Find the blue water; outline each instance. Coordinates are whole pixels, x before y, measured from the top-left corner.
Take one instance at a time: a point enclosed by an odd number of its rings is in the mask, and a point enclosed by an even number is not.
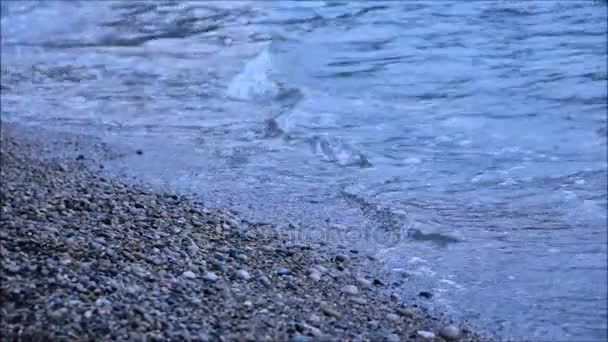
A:
[[[298,223],[305,229],[321,229],[329,220],[358,237],[346,242],[372,251],[403,284],[404,297],[412,287],[432,291],[439,309],[503,336],[540,340],[607,340],[607,79],[607,9],[605,1],[468,2],[456,1],[402,2],[235,2],[38,2],[2,1],[2,119],[97,136],[107,141],[145,148],[144,156],[117,161],[113,168],[123,173],[197,194],[209,204],[232,207],[259,219]],[[443,246],[393,235],[410,227],[457,238],[462,242]],[[360,238],[373,229],[382,238]]]

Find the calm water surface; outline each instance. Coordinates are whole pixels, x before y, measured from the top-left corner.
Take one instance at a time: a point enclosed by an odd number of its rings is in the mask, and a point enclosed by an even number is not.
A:
[[[47,2],[3,1],[2,6],[2,119],[87,134],[145,149],[145,155],[115,162],[115,170],[186,191],[196,192],[209,204],[233,207],[255,218],[298,223],[306,230],[337,223],[356,238],[341,242],[369,249],[382,259],[408,297],[412,288],[432,291],[439,310],[468,320],[499,335],[539,340],[607,340],[607,69],[606,1],[465,2],[459,1],[399,2],[236,2]],[[460,242],[445,245],[399,237],[398,233],[410,228],[457,238]],[[373,238],[361,237],[368,231],[378,232]]]

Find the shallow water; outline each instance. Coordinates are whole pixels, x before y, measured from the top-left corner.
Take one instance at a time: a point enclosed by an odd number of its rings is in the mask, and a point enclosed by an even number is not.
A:
[[[504,336],[560,340],[607,340],[607,131],[606,2],[596,1],[507,3],[444,1],[438,2],[166,2],[2,2],[2,119],[98,136],[144,149],[144,153],[108,165],[118,171],[199,195],[209,204],[233,207],[255,218],[298,223],[310,232],[340,222],[333,242],[370,249],[383,259],[405,291],[416,287],[432,292],[440,309]],[[408,238],[402,232],[413,227],[423,232],[458,238],[459,242],[445,244]]]

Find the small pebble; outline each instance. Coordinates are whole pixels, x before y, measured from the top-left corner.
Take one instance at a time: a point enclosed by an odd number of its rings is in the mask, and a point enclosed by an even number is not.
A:
[[[318,315],[314,314],[311,314],[308,318],[308,322],[314,325],[319,325],[321,323],[321,319]]]
[[[242,254],[237,254],[235,258],[242,262],[244,262],[248,261],[248,257],[246,255]]]
[[[427,291],[421,291],[418,295],[421,297],[428,299],[432,298],[433,294]]]
[[[460,337],[460,329],[454,325],[447,325],[440,330],[439,333],[440,336],[449,341],[455,341],[459,339]]]
[[[319,307],[320,309],[325,315],[333,317],[340,317],[340,313],[335,309],[329,305],[325,303],[321,303]]]
[[[321,338],[323,335],[322,331],[319,329],[313,326],[307,326],[308,329],[312,335],[318,338]]]
[[[266,276],[261,276],[259,279],[259,280],[264,286],[268,287],[272,284],[271,283],[270,279]]]
[[[247,271],[240,269],[242,270],[237,270],[236,273],[235,273],[238,278],[245,280],[249,280],[250,279],[250,275]]]
[[[341,292],[342,292],[349,295],[357,295],[359,292],[358,288],[356,286],[352,285],[346,285],[341,288]]]
[[[399,320],[399,316],[395,314],[391,313],[390,313],[386,315],[386,319],[390,321],[395,322]]]
[[[391,333],[392,334],[388,334],[386,339],[387,341],[388,342],[399,342],[400,340],[399,336],[397,334]]]
[[[213,272],[205,272],[203,276],[203,279],[208,281],[215,282],[218,278],[218,276]]]
[[[415,312],[413,309],[407,308],[400,308],[399,307],[398,312],[401,316],[409,318],[414,317],[416,313]]]
[[[372,282],[362,277],[357,277],[356,280],[359,285],[363,288],[369,288],[372,284]]]
[[[190,279],[196,279],[197,277],[197,276],[194,272],[190,271],[186,271],[181,275],[184,277]]]
[[[291,274],[291,270],[287,268],[280,268],[277,272],[277,274],[283,276],[283,275],[287,275]]]
[[[350,300],[352,302],[359,305],[366,305],[367,303],[368,302],[364,299],[360,297],[351,297]]]
[[[325,266],[319,265],[317,265],[312,268],[315,269],[320,273],[325,273],[327,272],[327,268],[323,267]]]
[[[306,336],[299,333],[297,333],[289,340],[292,342],[307,342],[311,340]]]
[[[418,337],[424,340],[430,340],[435,339],[436,335],[432,332],[423,330],[419,330],[418,332],[417,330],[417,337]]]
[[[321,275],[317,272],[314,272],[309,274],[309,278],[315,281],[319,281],[321,279]]]
[[[341,264],[347,264],[350,262],[350,258],[349,257],[345,255],[339,254],[340,255],[336,255],[334,259],[335,262]]]

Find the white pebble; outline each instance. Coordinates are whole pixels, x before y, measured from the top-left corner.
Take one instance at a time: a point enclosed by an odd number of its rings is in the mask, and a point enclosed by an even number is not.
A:
[[[341,288],[341,292],[345,293],[349,295],[357,295],[359,292],[358,288],[356,286],[352,285],[345,285],[345,286]]]
[[[450,341],[457,340],[460,338],[460,329],[457,327],[453,325],[448,325],[444,327],[439,331],[439,335],[445,339]]]
[[[370,287],[372,285],[371,281],[368,280],[362,277],[358,277],[356,278],[357,282],[361,287],[366,288]]]
[[[318,271],[320,272],[318,273],[325,273],[327,272],[327,268],[323,267],[325,266],[320,265],[317,265],[313,267]]]
[[[190,271],[186,271],[181,275],[184,277],[190,279],[195,279],[197,276],[194,272]]]
[[[271,284],[271,282],[269,278],[265,276],[261,276],[259,279],[259,280],[264,286],[269,287]]]
[[[395,314],[391,313],[390,313],[386,315],[386,318],[387,320],[395,322],[395,321],[399,320],[399,316]]]
[[[389,334],[387,337],[387,341],[390,342],[397,342],[401,341],[401,340],[397,334]]]
[[[203,275],[203,279],[213,282],[217,280],[218,278],[218,276],[213,272],[207,272]]]
[[[313,272],[309,274],[309,278],[313,280],[314,281],[319,281],[321,279],[321,275],[317,272]]]
[[[241,269],[241,270],[236,271],[236,276],[241,279],[245,280],[249,280],[250,278],[250,274],[246,271]]]
[[[430,340],[435,339],[436,335],[432,332],[422,330],[418,330],[420,331],[417,331],[417,336],[423,339]]]

